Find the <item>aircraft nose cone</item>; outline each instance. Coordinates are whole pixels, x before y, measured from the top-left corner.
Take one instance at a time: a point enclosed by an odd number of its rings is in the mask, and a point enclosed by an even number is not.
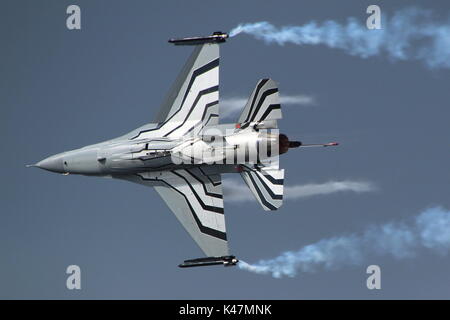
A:
[[[63,159],[61,155],[56,155],[47,158],[37,163],[35,166],[39,168],[47,170],[52,172],[63,173],[64,171],[63,163]]]

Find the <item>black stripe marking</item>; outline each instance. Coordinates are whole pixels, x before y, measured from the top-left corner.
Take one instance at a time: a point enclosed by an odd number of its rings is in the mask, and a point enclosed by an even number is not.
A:
[[[257,161],[258,163],[261,162],[260,155],[260,141],[257,141]]]
[[[210,103],[206,104],[204,111],[201,118],[203,121],[205,118],[205,116],[209,108],[214,106],[217,105],[218,105],[219,101],[217,100],[215,101],[214,101]]]
[[[219,101],[218,100],[210,103],[206,104],[205,109],[202,116],[202,121],[204,121],[204,117],[209,108],[215,106],[213,105],[217,105]],[[203,128],[208,123],[212,116],[213,117],[219,117],[219,115],[211,113],[208,119],[205,124],[204,122],[200,123],[202,126]],[[184,133],[185,135],[191,132],[197,125],[197,124],[193,126],[190,129]]]
[[[149,129],[141,131],[135,136],[129,139],[132,140],[138,137],[143,133],[157,130],[161,128],[167,123],[181,110],[182,110],[184,102],[187,96],[192,85],[197,77],[213,69],[218,66],[219,66],[219,58],[217,58],[209,63],[197,69],[192,73],[189,84],[186,90],[181,104],[180,105],[179,109],[163,122],[159,124],[156,128]]]
[[[255,172],[255,176],[256,175],[258,179],[264,187],[271,197],[273,199],[278,200],[282,200],[283,196],[284,195],[279,195],[274,193],[270,186],[265,183],[265,182],[259,174]]]
[[[226,233],[209,227],[204,226],[201,222],[196,213],[185,194],[164,180],[160,179],[147,179],[138,174],[136,175],[145,181],[155,181],[162,182],[172,189],[180,194],[184,197],[186,202],[197,225],[202,233],[209,235],[213,237],[218,238],[222,240],[227,241],[227,238]]]
[[[192,75],[189,83],[186,90],[181,104],[182,107],[184,103],[194,82],[197,77],[219,66],[219,58],[216,59],[201,67],[195,70]]]
[[[261,88],[270,80],[268,79],[264,79],[260,81],[260,82],[257,86],[254,97],[253,97],[251,106],[249,109],[248,113],[244,122],[248,122],[248,120],[251,114],[251,112],[255,103],[257,97]]]
[[[224,214],[224,210],[223,208],[206,205],[199,196],[191,184],[188,180],[188,179],[183,176],[175,171],[170,171],[174,174],[178,176],[184,180],[187,184],[196,198],[198,202],[204,210],[214,212],[221,214]]]
[[[161,158],[170,157],[170,155],[165,155],[163,156],[153,157],[147,156],[147,159],[145,156],[137,158],[136,160],[141,160],[141,161],[145,162],[149,161],[148,162],[152,160],[161,159]],[[136,159],[133,159],[131,160],[135,160]]]
[[[272,183],[276,185],[283,185],[284,181],[284,179],[277,179],[275,178],[266,171],[261,171],[261,172],[264,176],[266,178]]]
[[[267,90],[262,94],[257,106],[254,111],[250,120],[249,120],[250,122],[254,121],[254,120],[266,98],[266,97],[275,93],[279,91],[278,90],[277,88],[273,88]]]
[[[197,176],[190,170],[185,169],[189,174],[202,184],[205,194],[209,196],[221,199],[223,199],[223,195],[221,194],[213,193],[208,191],[206,187],[205,182]]]
[[[193,104],[188,113],[181,124],[170,131],[163,136],[166,137],[175,131],[180,128],[185,124],[193,110],[194,110],[198,102],[202,96],[210,93],[215,92],[219,90],[219,88],[218,86],[214,86],[203,90],[199,92]]]
[[[250,173],[246,173],[252,182],[252,184],[255,189],[256,190],[260,200],[265,206],[272,210],[276,210],[277,208],[267,201],[266,199],[258,187],[258,186]]]
[[[261,121],[265,120],[268,115],[269,115],[272,110],[281,109],[281,105],[279,104],[271,104],[266,110],[259,120],[260,121]]]

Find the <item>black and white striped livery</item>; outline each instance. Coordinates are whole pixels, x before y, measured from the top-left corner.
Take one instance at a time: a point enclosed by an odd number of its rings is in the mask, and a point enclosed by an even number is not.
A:
[[[184,169],[156,172],[144,172],[128,178],[133,180],[138,183],[149,186],[153,186],[169,207],[186,230],[204,252],[209,256],[225,256],[229,255],[226,233],[225,220],[223,202],[222,184],[220,175],[205,175],[201,168],[193,168],[189,169]]]
[[[191,133],[199,132],[205,125],[214,125],[218,124],[219,80],[219,44],[204,44],[196,48],[179,75],[168,94],[155,120],[159,125],[155,128],[141,131],[131,139],[142,139],[158,137],[179,138]]]
[[[269,211],[276,210],[281,207],[283,200],[284,178],[284,169],[264,168],[255,168],[241,172],[242,177],[259,203],[260,203],[264,210]]]
[[[177,40],[173,43],[195,45],[195,49],[172,86],[154,121],[146,124],[120,137],[51,156],[31,166],[66,175],[73,174],[110,177],[129,181],[154,188],[207,257],[185,261],[180,267],[221,264],[234,266],[238,261],[229,251],[225,220],[221,175],[231,173],[240,174],[257,200],[265,210],[277,210],[283,203],[284,170],[279,168],[278,156],[293,148],[317,146],[289,140],[287,136],[279,132],[277,120],[282,118],[277,84],[271,79],[260,80],[244,107],[238,123],[219,123],[219,45],[228,35],[216,31],[212,36]],[[144,208],[150,212],[155,209],[150,205]],[[338,143],[329,143],[318,146],[330,146]]]
[[[276,82],[271,79],[261,79],[258,83],[247,102],[237,122],[242,123],[259,122],[271,120],[278,120],[282,118],[281,108],[279,98],[278,88]]]

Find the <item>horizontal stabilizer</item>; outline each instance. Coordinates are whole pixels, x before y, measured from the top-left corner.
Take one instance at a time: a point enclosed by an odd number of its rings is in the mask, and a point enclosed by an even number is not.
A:
[[[284,169],[272,169],[258,168],[252,170],[240,172],[242,177],[264,210],[268,211],[277,210],[282,204],[283,197],[284,173]]]

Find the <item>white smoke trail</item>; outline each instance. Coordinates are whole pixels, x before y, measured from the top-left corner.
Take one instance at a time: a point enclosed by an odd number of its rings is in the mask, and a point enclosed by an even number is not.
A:
[[[221,116],[224,118],[229,118],[236,115],[238,113],[242,112],[248,98],[242,97],[231,97],[227,98],[220,99],[220,106]],[[283,105],[292,105],[311,106],[316,104],[316,101],[314,97],[306,95],[280,95],[280,103]]]
[[[310,197],[320,195],[325,195],[345,191],[350,191],[358,193],[374,191],[376,188],[372,183],[356,181],[345,180],[343,181],[331,181],[319,184],[312,184],[285,186],[284,189],[284,199],[296,200],[297,199]],[[233,179],[224,179],[223,183],[225,198],[230,201],[235,202],[256,201],[247,186]]]
[[[308,245],[297,251],[288,251],[275,258],[267,260],[262,260],[254,264],[249,264],[243,261],[238,264],[241,269],[260,274],[269,274],[276,278],[284,276],[293,277],[299,272],[312,272],[322,269],[335,269],[346,266],[361,265],[370,256],[391,256],[397,259],[403,259],[409,257],[414,257],[420,248],[430,249],[440,254],[448,254],[450,247],[450,212],[440,207],[435,207],[426,210],[407,223],[402,222],[385,224],[380,226],[374,226],[367,229],[362,233],[330,238]]]
[[[374,191],[376,188],[372,183],[368,182],[362,182],[345,180],[343,181],[330,181],[325,183],[319,184],[310,184],[300,185],[286,186],[284,191],[285,193],[285,199],[295,199],[309,197],[319,195],[324,195],[333,193],[337,192],[348,191],[352,191],[358,193]]]
[[[230,31],[230,36],[235,36],[241,33],[247,33],[269,44],[274,43],[281,45],[288,43],[299,45],[323,45],[333,48],[341,49],[351,55],[367,58],[385,53],[393,60],[418,60],[422,61],[431,68],[450,68],[450,19],[441,23],[436,20],[431,11],[413,7],[396,12],[390,19],[382,12],[382,30],[368,30],[364,21],[359,21],[354,18],[349,18],[345,24],[329,20],[319,24],[314,21],[300,26],[289,26],[277,27],[267,22],[261,22],[240,24]]]

